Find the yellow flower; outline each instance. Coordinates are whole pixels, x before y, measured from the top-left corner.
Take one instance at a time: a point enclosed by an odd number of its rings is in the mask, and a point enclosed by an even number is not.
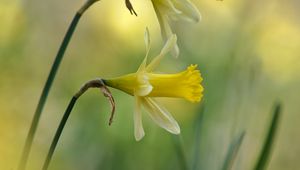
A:
[[[135,137],[137,141],[142,139],[144,135],[144,132],[142,124],[141,107],[142,106],[146,109],[152,119],[161,127],[174,134],[180,134],[180,127],[176,121],[166,109],[158,104],[158,102],[152,97],[171,97],[184,98],[192,102],[198,102],[201,100],[203,93],[203,88],[200,84],[202,80],[199,70],[196,69],[197,65],[191,65],[186,70],[176,74],[159,74],[153,73],[153,69],[158,65],[160,61],[176,44],[177,39],[174,33],[168,40],[158,56],[149,64],[146,64],[148,55],[150,48],[150,42],[148,30],[147,29],[145,36],[147,51],[147,55],[136,73],[134,73],[112,79],[105,80],[105,84],[109,86],[123,91],[135,97],[136,101],[134,116]]]
[[[171,28],[169,24],[170,20],[177,20],[181,19],[194,22],[198,22],[201,18],[200,12],[198,10],[189,0],[151,0],[158,19],[161,29],[161,33],[164,40],[167,41],[167,40],[173,33]],[[177,44],[173,47],[172,51],[172,55],[176,56],[176,58],[179,54],[179,49]]]

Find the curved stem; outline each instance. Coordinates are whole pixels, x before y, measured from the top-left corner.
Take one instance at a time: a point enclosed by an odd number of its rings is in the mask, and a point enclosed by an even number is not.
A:
[[[62,132],[70,114],[78,98],[74,96],[73,96],[65,112],[57,130],[55,136],[53,140],[45,161],[42,169],[45,170],[47,170],[52,157],[57,144]]]
[[[81,14],[77,13],[76,14],[72,22],[64,39],[58,52],[47,79],[47,80],[45,84],[40,98],[33,118],[26,140],[21,159],[19,166],[19,170],[21,170],[25,169],[32,144],[40,118],[43,109],[49,93],[51,87],[57,71],[61,62],[62,59],[65,51],[74,31],[77,24],[81,16]]]
[[[103,80],[101,79],[94,79],[96,80],[92,80],[85,83],[80,89],[72,98],[65,112],[57,130],[55,135],[53,139],[49,150],[45,161],[43,166],[42,170],[47,170],[49,166],[51,160],[56,147],[62,132],[68,119],[71,112],[78,98],[83,94],[90,88],[100,88],[105,97],[107,97],[109,100],[112,107],[111,117],[110,118],[110,122],[112,121],[115,109],[114,106],[115,106],[113,97],[112,97],[111,93],[107,88]]]
[[[31,124],[30,129],[27,136],[23,150],[18,168],[20,170],[25,170],[28,159],[29,154],[32,146],[33,139],[35,135],[36,131],[40,118],[42,112],[48,96],[50,90],[56,75],[58,69],[62,60],[66,50],[74,32],[79,21],[84,12],[94,3],[99,0],[88,0],[76,13],[69,27],[60,47],[53,64],[44,87],[41,95]]]

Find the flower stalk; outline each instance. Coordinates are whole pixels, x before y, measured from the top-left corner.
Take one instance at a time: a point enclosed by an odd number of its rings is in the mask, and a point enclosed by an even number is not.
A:
[[[18,167],[19,170],[23,170],[27,167],[26,166],[32,145],[33,141],[39,121],[45,104],[50,90],[58,70],[61,62],[64,56],[66,50],[74,32],[79,21],[81,17],[88,8],[92,5],[99,0],[88,0],[76,13],[67,31],[56,56],[45,84],[42,92],[35,112],[32,121],[25,143],[21,157]]]
[[[111,114],[109,121],[109,125],[111,125],[113,118],[115,109],[115,105],[113,97],[108,89],[104,83],[102,79],[97,79],[89,81],[88,82],[84,84],[81,88],[72,98],[65,112],[57,130],[55,135],[53,139],[49,150],[42,169],[45,170],[47,170],[51,161],[53,155],[58,142],[66,123],[78,98],[90,88],[100,88],[105,97],[107,97],[109,100],[112,107]]]

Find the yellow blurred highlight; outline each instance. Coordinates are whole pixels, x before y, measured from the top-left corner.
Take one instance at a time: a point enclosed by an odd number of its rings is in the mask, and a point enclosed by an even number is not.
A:
[[[21,148],[23,143],[22,139],[20,139],[23,134],[22,128],[23,122],[22,117],[20,117],[18,113],[20,105],[16,106],[16,102],[20,94],[15,94],[17,90],[13,90],[13,85],[8,84],[15,81],[11,81],[13,76],[11,73],[9,76],[6,75],[8,71],[6,70],[1,70],[0,81],[1,81],[0,88],[1,97],[0,100],[0,169],[7,170],[16,168],[16,165],[18,161]],[[5,59],[12,56],[1,56],[6,53],[6,48],[20,36],[20,32],[24,31],[24,23],[26,16],[23,12],[19,1],[7,1],[5,0],[0,2],[0,20],[1,24],[0,29],[0,57],[3,57],[1,61],[6,61]],[[6,64],[3,62],[1,67],[1,69]]]
[[[142,36],[144,32],[146,27],[149,27],[152,36],[159,35],[160,33],[158,22],[151,3],[150,1],[144,1],[136,0],[131,2],[138,16],[131,15],[129,11],[126,7],[124,1],[116,3],[112,2],[109,4],[104,4],[109,6],[109,10],[105,10],[105,12],[98,10],[93,12],[92,17],[93,21],[96,23],[97,27],[102,27],[105,25],[110,28],[112,33],[117,37],[128,44],[139,47],[144,46],[141,42],[143,36]],[[103,19],[99,19],[100,16]]]
[[[17,32],[14,32],[20,30],[20,25],[24,19],[25,16],[22,12],[20,5],[18,1],[6,1],[4,2],[0,2],[0,19],[1,23],[0,30],[0,45],[5,44],[9,41],[11,41],[13,36],[17,34]]]
[[[10,115],[19,115],[14,110],[12,104],[5,104],[5,101],[0,100],[1,115],[0,124],[0,169],[3,170],[16,168],[15,166],[19,158],[19,154],[21,149],[21,145],[22,141],[20,141],[20,132],[22,121],[20,118],[16,118],[12,119]]]
[[[289,20],[285,17],[280,15],[270,16],[263,25],[263,28],[259,39],[257,44],[258,52],[261,57],[265,71],[272,77],[276,78],[279,81],[285,82],[294,79],[298,76],[299,79],[300,63],[300,57],[299,53],[300,47],[300,32],[299,27],[294,22]]]

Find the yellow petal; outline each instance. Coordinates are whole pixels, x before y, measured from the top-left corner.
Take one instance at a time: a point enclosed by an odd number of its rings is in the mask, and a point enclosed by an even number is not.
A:
[[[176,121],[168,111],[163,107],[158,105],[158,104],[154,99],[146,97],[142,97],[144,98],[141,98],[142,105],[143,105],[149,114],[150,116],[156,124],[163,128],[171,133],[175,134],[179,134],[180,132],[180,128],[177,122]]]
[[[164,1],[160,1],[164,6],[166,9],[165,8],[165,13],[169,13],[167,14],[172,13],[179,14],[182,12],[176,8],[173,2],[173,0],[162,0]]]
[[[177,42],[177,36],[175,34],[171,34],[173,35],[170,35],[167,41],[162,49],[160,53],[160,55],[164,56],[165,55],[173,49]]]
[[[182,12],[181,14],[177,15],[178,18],[182,18],[182,19],[195,22],[199,22],[201,20],[201,16],[200,13],[193,3],[192,3],[188,0],[174,0],[174,5],[176,8],[177,9]]]
[[[150,50],[151,46],[150,34],[148,28],[146,28],[144,36],[144,38],[146,49],[146,55],[143,61],[139,67],[140,68],[136,71],[139,72],[145,71],[145,70],[147,62],[148,55]]]
[[[141,105],[139,97],[135,97],[136,99],[134,114],[134,134],[136,141],[137,141],[141,140],[144,136],[145,135],[142,122],[141,107]]]
[[[171,54],[173,56],[176,58],[178,58],[178,57],[180,53],[180,52],[177,42],[172,49]]]
[[[165,10],[160,6],[159,7],[159,3],[155,2],[152,1],[154,9],[158,19],[161,30],[161,34],[162,36],[164,41],[166,42],[173,34],[172,30],[169,24],[168,16],[168,12]],[[172,55],[177,58],[179,54],[179,49],[177,43],[174,46],[174,47],[171,52]]]
[[[164,40],[165,40],[169,37],[167,36],[172,34],[172,31],[169,25],[168,20],[167,14],[166,14],[162,8],[162,7],[158,6],[160,5],[154,2],[152,2],[154,9],[158,19],[161,30],[161,33]]]
[[[146,27],[145,34],[144,33],[144,38],[146,49],[146,54],[148,54],[151,46],[151,42],[150,35],[148,27]]]
[[[176,47],[177,40],[177,36],[174,34],[172,34],[167,41],[161,51],[159,55],[155,57],[152,61],[146,68],[147,72],[151,72],[152,71],[158,66],[161,61],[162,58],[175,47]]]
[[[137,86],[134,91],[135,95],[140,96],[145,96],[149,94],[152,90],[153,88],[149,81],[149,79],[147,75],[143,73],[138,73],[137,78]]]

